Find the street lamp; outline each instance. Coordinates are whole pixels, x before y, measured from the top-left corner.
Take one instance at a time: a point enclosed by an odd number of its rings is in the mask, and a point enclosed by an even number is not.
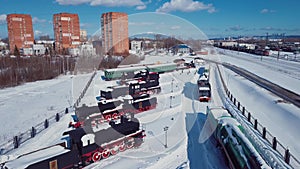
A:
[[[170,108],[172,108],[172,99],[176,97],[174,96],[170,96]]]
[[[71,105],[73,108],[74,104],[73,91],[73,87],[74,89],[73,84],[73,76],[74,78],[73,74],[70,78],[71,78]]]
[[[169,147],[167,145],[167,136],[168,126],[166,126],[164,127],[165,135],[165,148]]]
[[[172,79],[171,86],[171,91],[173,94],[173,85],[174,79]]]

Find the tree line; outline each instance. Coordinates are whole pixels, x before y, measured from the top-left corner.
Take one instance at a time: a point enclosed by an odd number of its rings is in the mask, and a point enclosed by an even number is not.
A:
[[[31,82],[39,80],[45,80],[54,78],[69,71],[74,71],[75,63],[75,58],[69,57],[22,57],[18,56],[12,57],[0,57],[0,88],[10,87],[15,86],[22,84],[26,82]]]

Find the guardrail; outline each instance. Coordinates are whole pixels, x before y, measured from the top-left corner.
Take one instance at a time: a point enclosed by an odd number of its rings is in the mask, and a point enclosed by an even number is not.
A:
[[[95,70],[88,82],[85,86],[78,98],[72,106],[67,108],[64,110],[62,110],[44,121],[40,123],[28,130],[20,134],[13,137],[12,139],[8,140],[4,143],[0,144],[0,155],[3,155],[11,151],[20,147],[20,145],[29,140],[33,138],[51,125],[59,121],[64,115],[69,113],[69,109],[72,109],[78,106],[81,100],[84,96],[90,85],[97,73]]]
[[[279,142],[278,139],[269,132],[266,127],[259,123],[257,118],[256,118],[247,110],[246,109],[232,94],[227,87],[225,83],[219,68],[219,66],[217,66],[218,72],[220,76],[221,82],[226,94],[226,95],[233,104],[239,111],[243,117],[247,119],[247,120],[253,129],[254,128],[260,135],[260,136],[270,144],[273,150],[277,151],[280,155],[280,157],[285,163],[294,168],[300,168],[300,162],[295,156],[291,154],[289,149]]]

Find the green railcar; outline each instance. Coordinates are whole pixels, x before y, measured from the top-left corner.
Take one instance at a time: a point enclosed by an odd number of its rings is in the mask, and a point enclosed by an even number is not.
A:
[[[245,134],[244,127],[223,108],[217,108],[209,109],[207,106],[207,118],[210,130],[211,130],[214,136],[223,149],[226,156],[229,162],[229,167],[233,169],[240,169],[249,168],[253,169],[270,168],[262,158]]]
[[[108,69],[104,70],[104,79],[107,80],[119,79],[123,77],[122,76],[126,75],[126,76],[131,78],[131,76],[133,77],[135,72],[148,69],[147,70],[150,72],[154,72],[161,73],[168,72],[176,70],[177,66],[175,63],[168,63],[166,64],[147,65],[143,66],[123,67],[121,68]]]
[[[169,64],[164,64],[150,65],[147,67],[150,73],[151,72],[155,72],[159,73],[170,72],[176,70],[177,66],[177,64],[173,63],[167,63]]]
[[[147,68],[144,66],[139,66],[137,67],[130,67],[120,68],[108,69],[104,70],[104,75],[106,80],[110,80],[117,79],[121,78],[123,75],[134,74],[134,72],[144,70]]]

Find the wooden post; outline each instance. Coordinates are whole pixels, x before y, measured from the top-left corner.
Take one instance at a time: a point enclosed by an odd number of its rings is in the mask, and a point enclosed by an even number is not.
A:
[[[48,129],[49,124],[48,120],[46,119],[44,123],[45,130],[47,127]]]
[[[257,130],[258,124],[257,118],[256,120],[255,118],[254,125],[254,129]]]
[[[13,142],[14,146],[14,150],[15,149],[19,147],[19,140],[18,136],[14,136]]]
[[[31,138],[35,137],[36,133],[36,131],[34,127],[32,127],[31,132]]]
[[[263,127],[263,130],[262,135],[263,139],[266,139],[266,127]]]
[[[243,107],[242,109],[242,113],[245,117],[245,107]]]
[[[59,114],[57,113],[55,118],[56,120],[56,122],[58,122],[60,118]]]
[[[285,154],[285,155],[284,159],[287,164],[291,163],[290,162],[290,154],[289,149],[286,149]]]
[[[277,147],[277,140],[275,136],[273,139],[273,142],[272,147],[275,151]]]
[[[251,124],[251,113],[249,111],[248,116],[248,120]]]

